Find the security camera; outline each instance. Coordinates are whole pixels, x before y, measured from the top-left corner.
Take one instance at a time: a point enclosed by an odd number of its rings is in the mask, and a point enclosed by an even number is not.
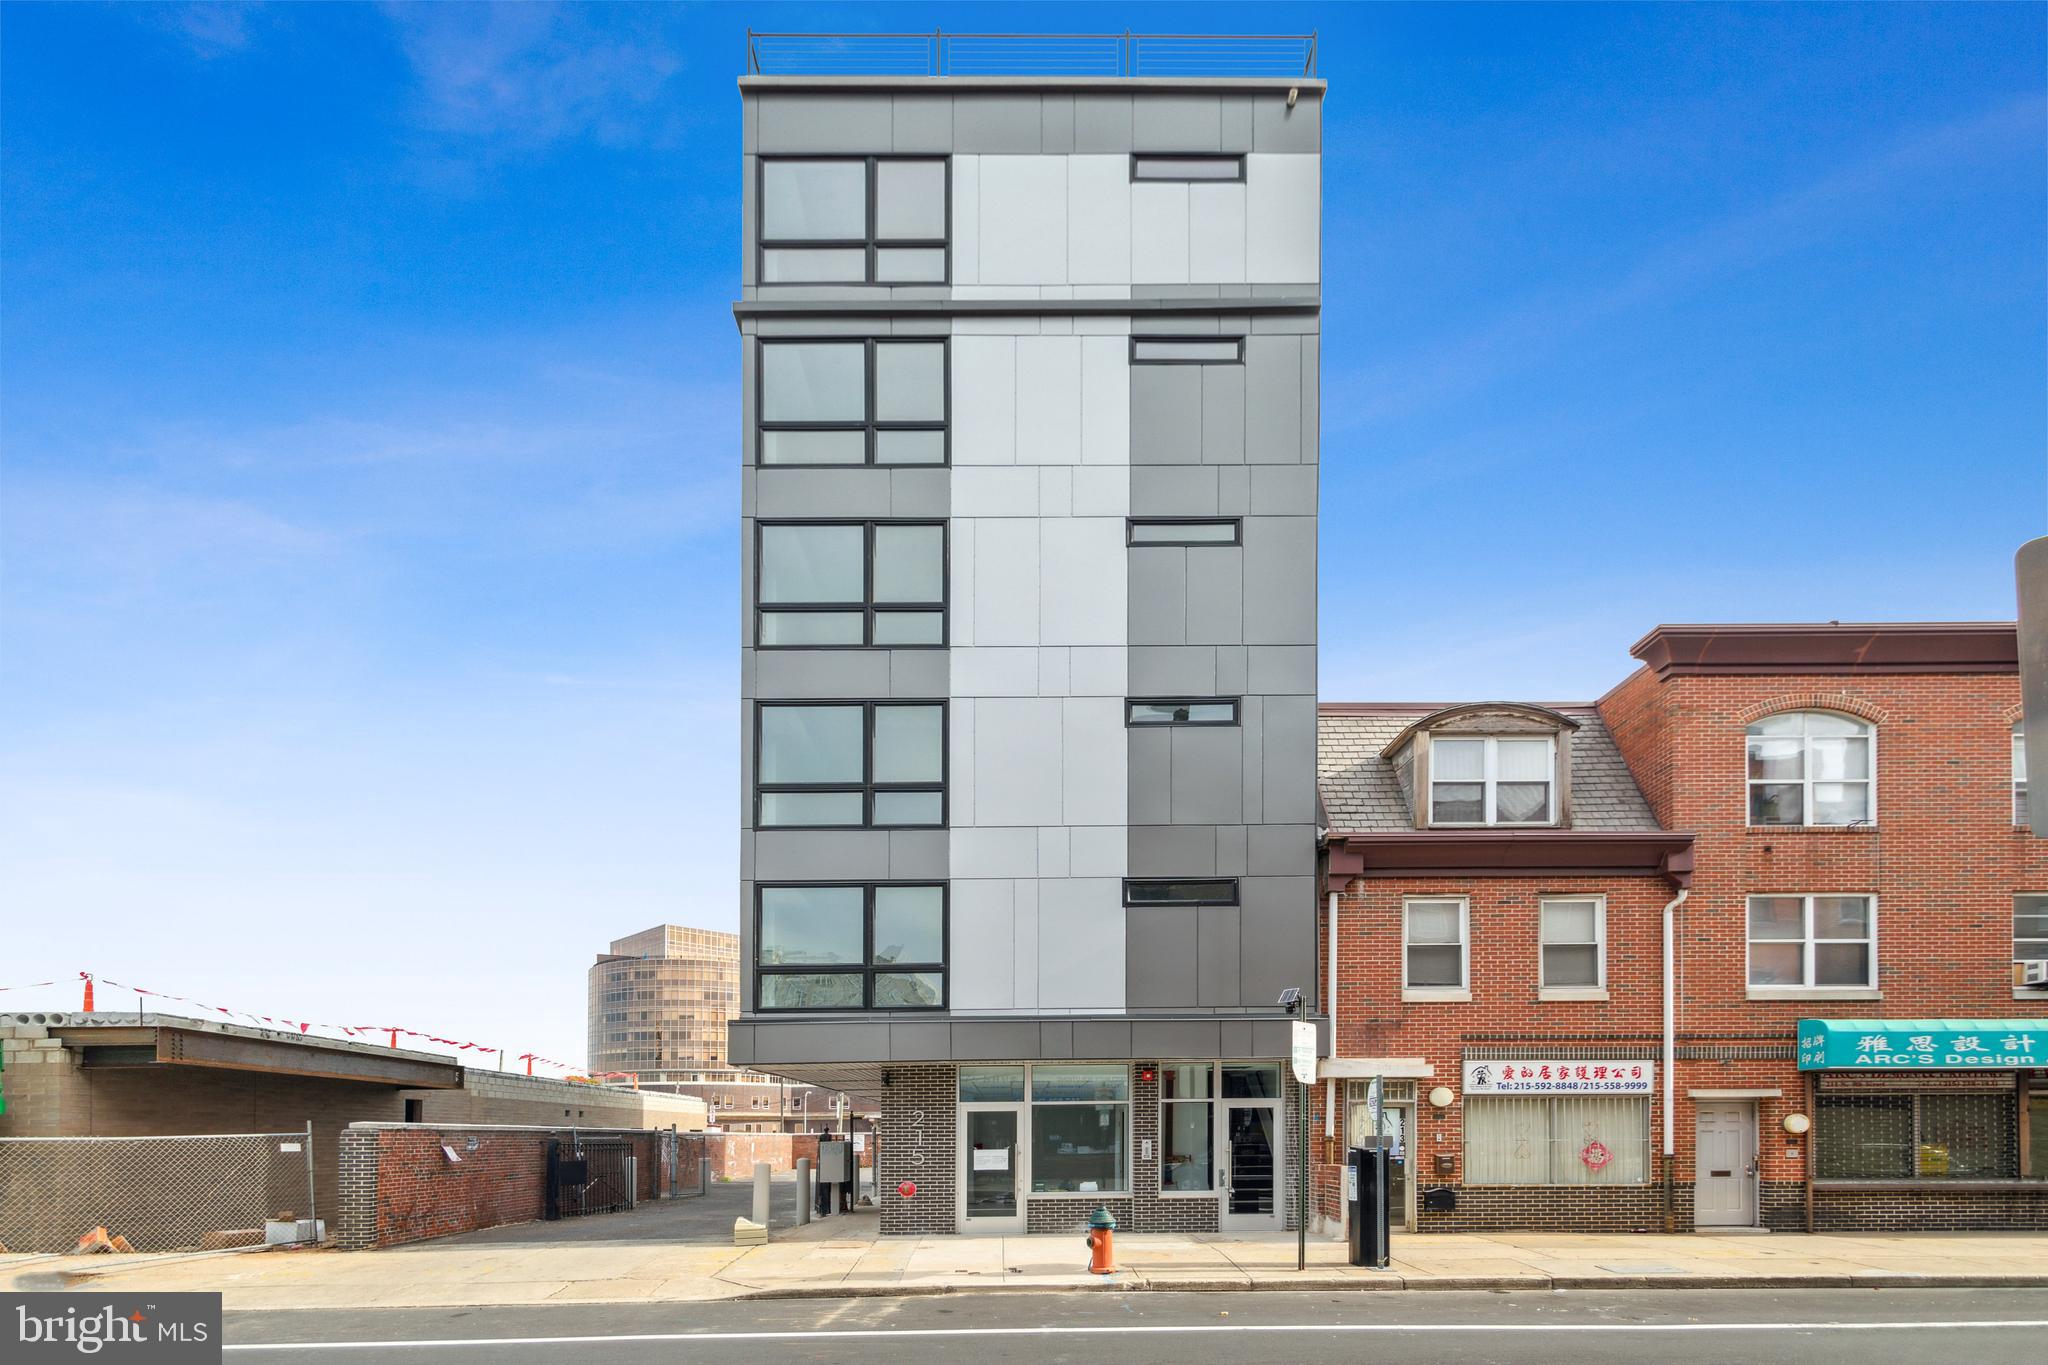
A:
[[[1279,1007],[1291,1011],[1297,1008],[1301,1001],[1301,992],[1299,988],[1290,987],[1283,990],[1278,999],[1277,1003]]]

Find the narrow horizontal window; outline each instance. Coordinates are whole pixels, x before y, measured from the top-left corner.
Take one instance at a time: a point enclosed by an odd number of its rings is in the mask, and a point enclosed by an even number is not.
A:
[[[1149,699],[1128,701],[1127,724],[1131,726],[1230,726],[1238,723],[1238,700],[1234,698],[1221,699]]]
[[[1238,337],[1179,338],[1133,337],[1130,361],[1137,364],[1237,364],[1243,362],[1243,339]]]
[[[1233,546],[1241,543],[1241,523],[1236,519],[1132,519],[1128,524],[1128,544],[1134,546]]]
[[[1234,879],[1171,880],[1147,880],[1127,879],[1124,883],[1124,902],[1126,906],[1188,906],[1211,905],[1229,906],[1238,904],[1238,882]]]
[[[1241,182],[1245,180],[1245,159],[1241,156],[1166,155],[1141,153],[1131,156],[1131,177],[1132,181],[1201,182]]]

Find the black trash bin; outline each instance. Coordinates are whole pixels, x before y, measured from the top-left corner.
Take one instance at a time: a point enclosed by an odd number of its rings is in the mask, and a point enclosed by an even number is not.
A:
[[[1390,1262],[1390,1212],[1391,1186],[1389,1166],[1391,1138],[1375,1137],[1349,1149],[1345,1181],[1350,1265],[1386,1268]]]

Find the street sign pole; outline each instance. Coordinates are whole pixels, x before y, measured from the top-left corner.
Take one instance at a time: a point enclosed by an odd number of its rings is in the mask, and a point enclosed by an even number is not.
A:
[[[1306,1230],[1309,1214],[1309,1176],[1310,1140],[1309,1133],[1311,1090],[1317,1064],[1317,1032],[1314,1022],[1298,1016],[1291,1025],[1290,1065],[1299,1090],[1298,1124],[1300,1131],[1298,1173],[1297,1229],[1298,1233],[1297,1271],[1306,1271]],[[1288,1009],[1306,1014],[1305,1005],[1298,996]]]

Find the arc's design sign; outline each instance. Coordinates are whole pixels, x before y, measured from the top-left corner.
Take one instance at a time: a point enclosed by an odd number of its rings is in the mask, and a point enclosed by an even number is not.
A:
[[[2048,1019],[2003,1020],[1918,1020],[1872,1021],[1807,1019],[1799,1022],[1798,1065],[1801,1070],[1887,1070],[1984,1068],[2001,1069],[2048,1066]]]
[[[1467,1095],[1528,1094],[1650,1095],[1654,1088],[1654,1063],[1646,1061],[1536,1059],[1503,1061],[1467,1061],[1464,1065],[1464,1090]]]

